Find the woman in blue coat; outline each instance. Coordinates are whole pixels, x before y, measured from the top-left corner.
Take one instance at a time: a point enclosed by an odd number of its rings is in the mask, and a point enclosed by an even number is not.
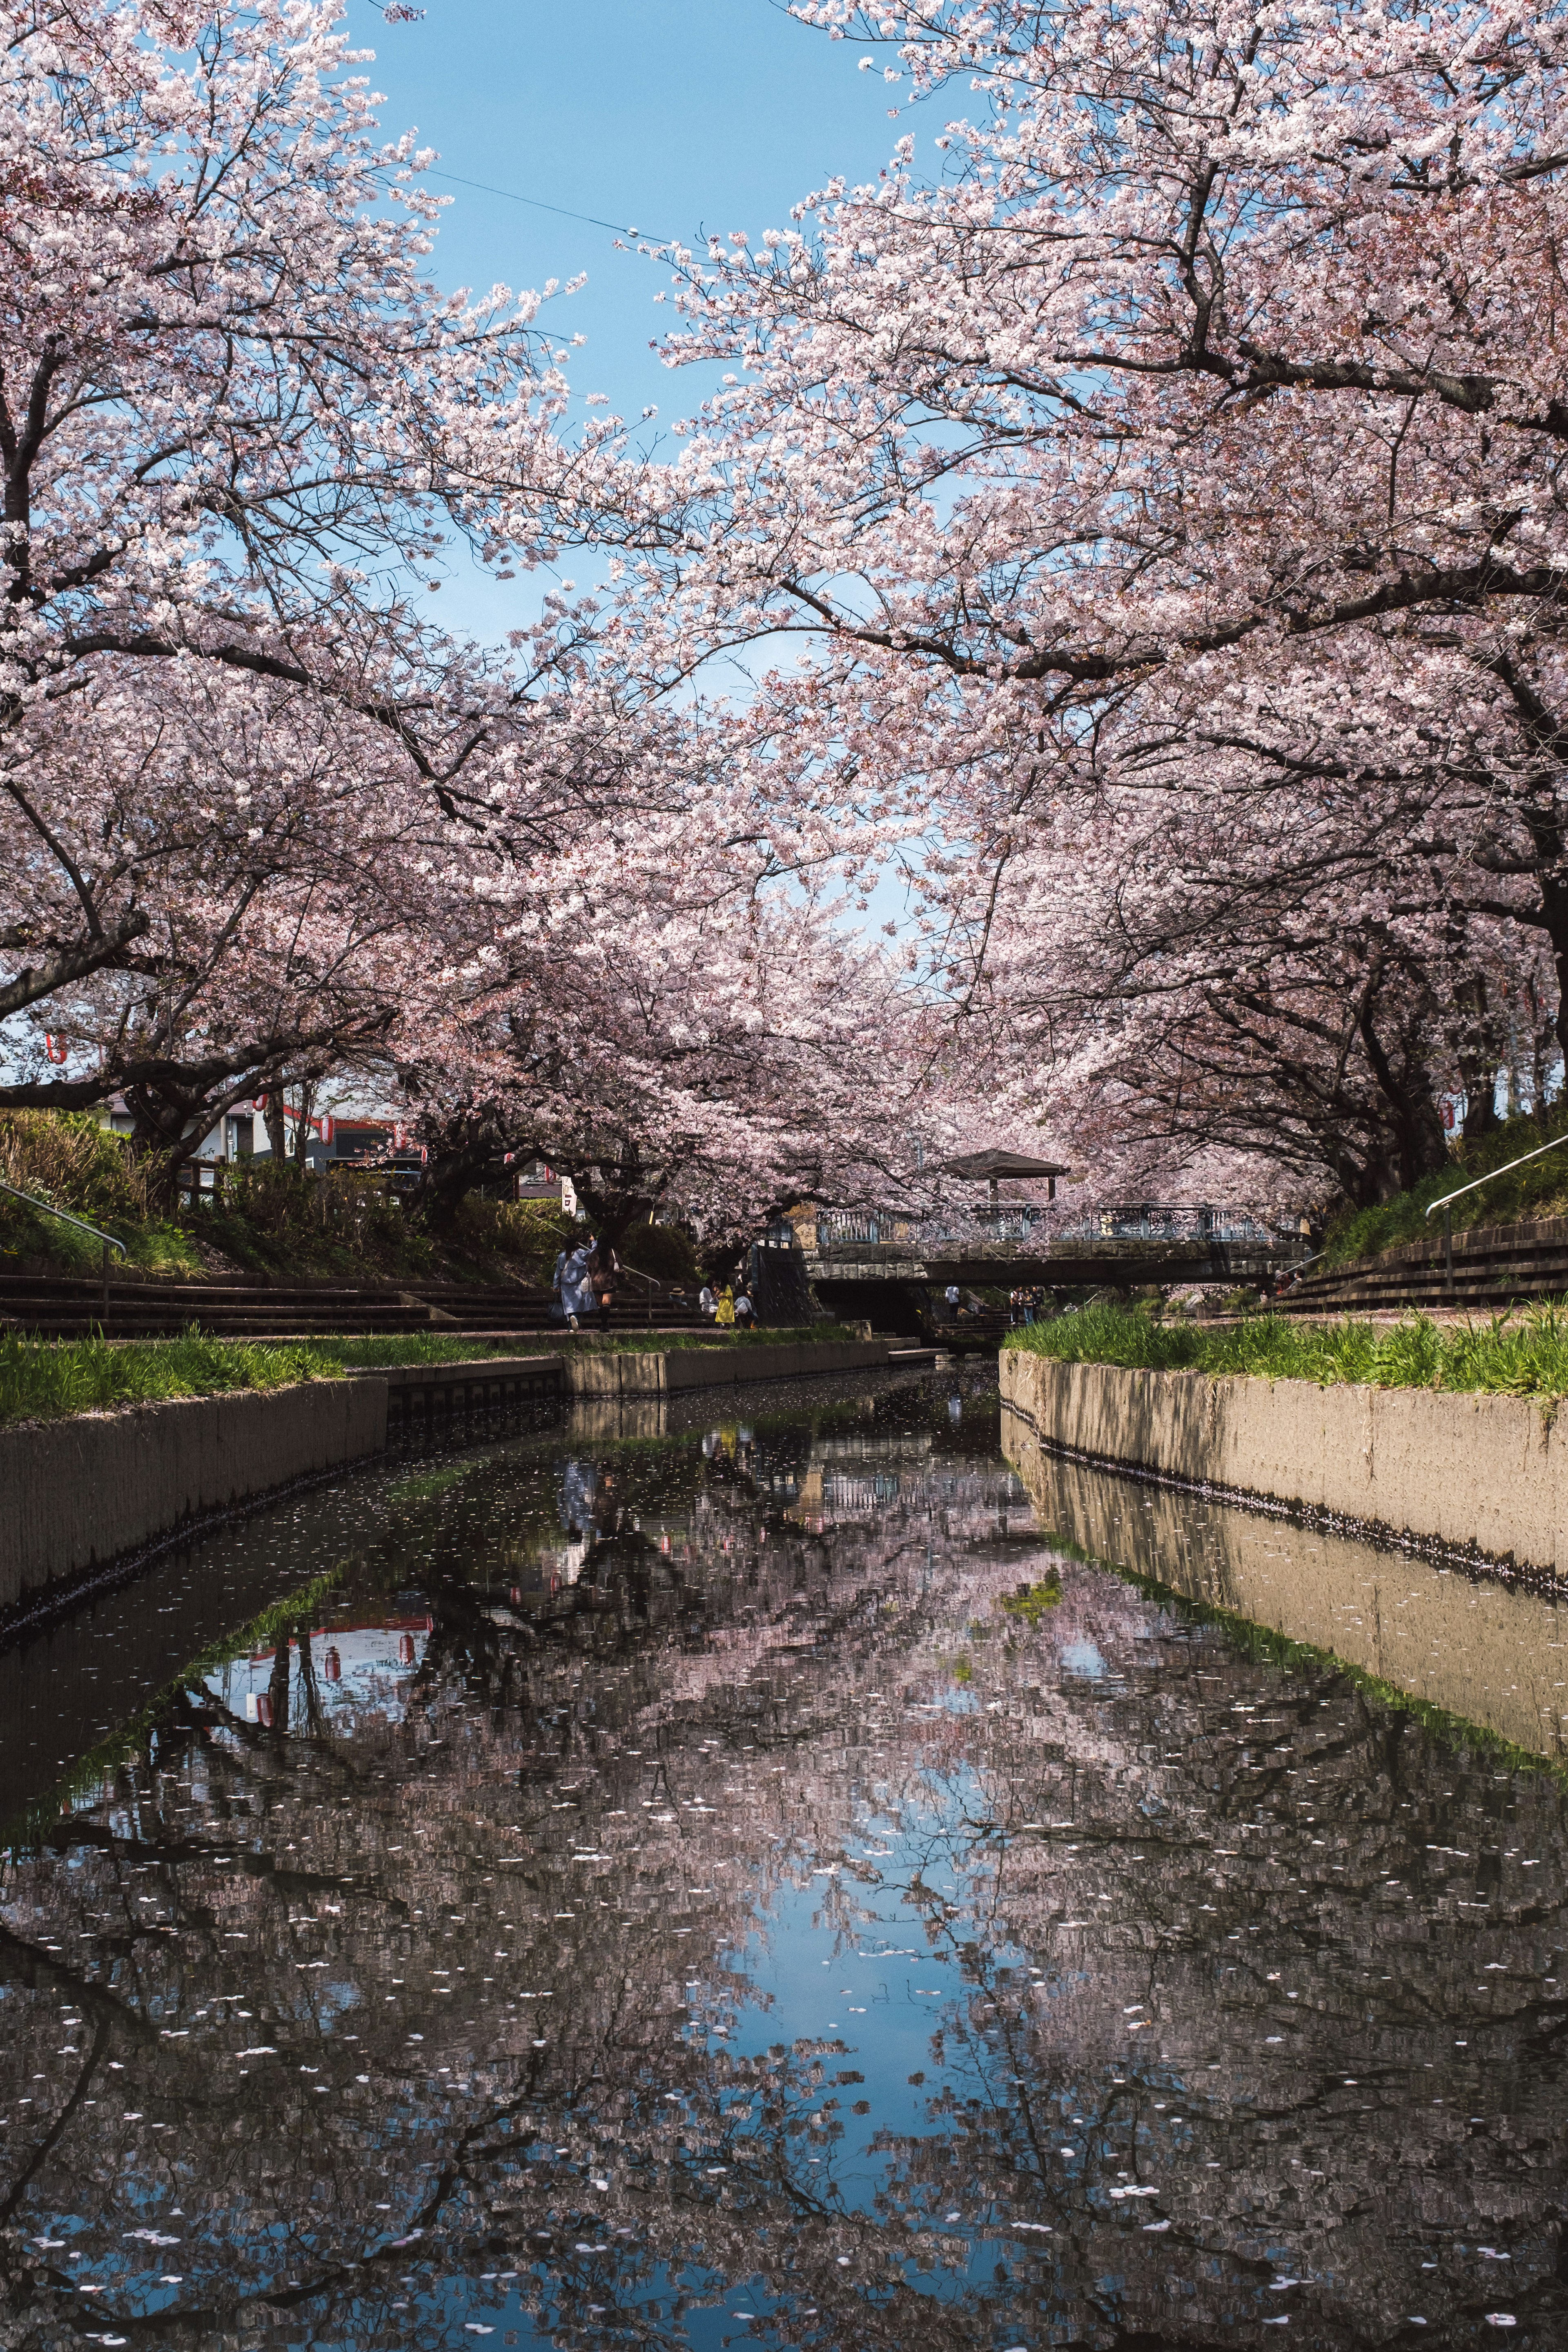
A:
[[[595,1243],[591,1237],[569,1252],[563,1249],[555,1261],[553,1286],[560,1301],[561,1311],[573,1331],[579,1328],[578,1316],[592,1314],[595,1306],[589,1264]]]

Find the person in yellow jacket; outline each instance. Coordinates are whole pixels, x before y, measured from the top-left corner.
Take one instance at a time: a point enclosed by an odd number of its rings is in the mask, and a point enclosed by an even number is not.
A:
[[[716,1324],[721,1328],[733,1328],[735,1321],[734,1299],[731,1286],[727,1282],[720,1292],[715,1317]]]

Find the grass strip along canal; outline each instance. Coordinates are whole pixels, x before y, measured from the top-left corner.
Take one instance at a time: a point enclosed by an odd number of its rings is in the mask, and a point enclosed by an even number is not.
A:
[[[673,1400],[662,1434],[625,1434],[603,1407],[420,1465],[389,1465],[253,1515],[0,1657],[0,1764],[9,1819],[0,1884],[0,2341],[20,2352],[97,2344],[353,2347],[786,2346],[885,2352],[1289,2345],[1563,2346],[1568,2338],[1563,2230],[1568,1780],[1512,1737],[1499,1661],[1563,1667],[1555,1602],[1319,1534],[1053,1462],[1031,1494],[1003,1454],[995,1393],[981,1376],[871,1377]],[[1313,1624],[1417,1607],[1425,1682],[1289,1638],[1289,1592],[1329,1580]],[[1280,1601],[1268,1632],[1219,1603],[1237,1560]],[[1473,1723],[1431,1703],[1444,1687],[1475,1693]]]

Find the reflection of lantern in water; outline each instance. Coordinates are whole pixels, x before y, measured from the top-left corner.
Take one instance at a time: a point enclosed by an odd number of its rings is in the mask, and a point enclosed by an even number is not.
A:
[[[412,1666],[415,1663],[415,1643],[413,1634],[405,1632],[399,1636],[398,1654],[399,1663],[405,1666]]]
[[[323,1662],[323,1676],[328,1683],[339,1683],[342,1678],[342,1665],[340,1654],[335,1646],[329,1646],[325,1653]]]
[[[274,1723],[274,1706],[272,1696],[268,1691],[255,1694],[256,1720],[262,1727],[270,1728]]]

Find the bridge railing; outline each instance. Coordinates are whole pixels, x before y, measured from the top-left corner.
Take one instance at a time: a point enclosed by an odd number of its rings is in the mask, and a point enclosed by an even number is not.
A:
[[[1089,1215],[1053,1228],[1057,1237],[1065,1239],[1111,1238],[1269,1243],[1281,1237],[1280,1232],[1246,1212],[1210,1205],[1193,1207],[1142,1203],[1101,1208]]]
[[[1042,1212],[1026,1204],[994,1212],[983,1211],[969,1213],[961,1218],[938,1216],[923,1221],[911,1231],[922,1246],[950,1244],[1044,1243],[1047,1234],[1060,1230],[1053,1224],[1047,1225]]]
[[[899,1244],[908,1245],[914,1237],[915,1230],[909,1219],[876,1213],[818,1211],[816,1221],[816,1244],[818,1250],[846,1244],[877,1246]]]
[[[989,1209],[941,1212],[919,1220],[872,1212],[818,1211],[816,1220],[816,1246],[818,1252],[844,1245],[900,1246],[922,1252],[944,1246],[963,1248],[1023,1244],[1043,1254],[1058,1242],[1102,1239],[1271,1244],[1300,1238],[1294,1228],[1271,1226],[1247,1211],[1212,1204],[1193,1206],[1139,1203],[1106,1206],[1069,1220],[1057,1209],[1018,1202]]]

